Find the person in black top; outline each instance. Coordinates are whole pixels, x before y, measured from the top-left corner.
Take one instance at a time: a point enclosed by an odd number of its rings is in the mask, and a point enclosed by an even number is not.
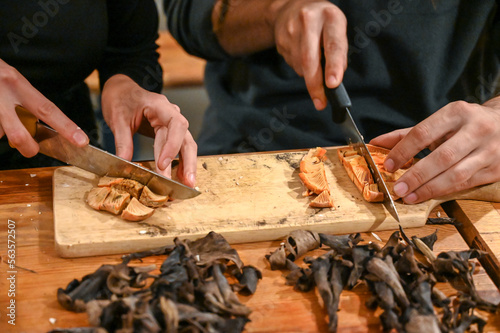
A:
[[[415,203],[478,185],[500,180],[500,99],[498,95],[500,42],[500,17],[496,0],[330,0],[164,0],[168,29],[188,52],[207,59],[205,82],[210,101],[198,141],[199,154],[207,154],[303,148],[346,144],[340,128],[332,122],[331,111],[323,91],[323,73],[320,62],[322,51],[326,59],[326,85],[333,89],[343,82],[352,100],[351,112],[366,141],[392,149],[384,165],[391,172],[427,147],[432,151],[400,178],[393,190],[408,203]]]
[[[154,0],[112,0],[104,1],[90,0],[43,0],[37,1],[13,0],[2,3],[0,26],[0,137],[4,137],[0,146],[1,169],[51,165],[52,161],[41,158],[26,159],[19,156],[31,157],[37,154],[38,146],[20,122],[15,112],[16,105],[23,106],[75,145],[82,146],[90,141],[95,144],[97,130],[87,87],[83,81],[94,69],[98,69],[101,87],[101,103],[103,115],[114,135],[117,155],[130,160],[133,152],[132,136],[136,131],[154,136],[154,153],[157,169],[161,173],[170,177],[171,162],[179,152],[182,160],[178,175],[181,180],[192,187],[195,181],[197,146],[188,129],[188,122],[181,114],[178,107],[159,94],[162,88],[162,71],[158,61],[156,40],[158,36],[158,14]],[[18,152],[8,147],[7,139],[17,148]]]

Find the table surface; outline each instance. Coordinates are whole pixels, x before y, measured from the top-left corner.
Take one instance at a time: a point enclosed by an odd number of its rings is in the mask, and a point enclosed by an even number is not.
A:
[[[0,171],[0,278],[0,332],[44,332],[57,327],[62,328],[88,326],[86,314],[69,312],[57,303],[56,292],[59,287],[65,287],[74,278],[80,279],[85,275],[94,271],[103,264],[116,264],[121,262],[121,255],[67,259],[59,258],[54,249],[54,231],[52,207],[52,176],[55,168],[31,169]],[[255,295],[239,298],[253,310],[246,328],[247,332],[327,332],[326,314],[322,306],[322,302],[316,291],[304,293],[294,291],[292,287],[286,285],[281,271],[271,271],[264,256],[278,247],[281,240],[234,245],[244,263],[259,268],[263,274]],[[364,304],[369,294],[365,284],[360,284],[351,291],[344,291],[341,295],[338,328],[338,332],[380,332],[379,312],[368,310]],[[500,253],[500,240],[498,228],[500,221],[500,204],[471,201],[460,201],[459,205],[480,233],[497,258]],[[436,253],[446,250],[463,250],[469,248],[453,225],[427,226],[405,230],[408,235],[424,236],[438,230],[438,240],[434,249]],[[474,275],[476,287],[484,298],[494,302],[500,302],[500,293],[481,266]],[[15,273],[9,273],[8,256],[8,230],[15,230]],[[485,332],[500,332],[500,316],[481,313],[489,319]],[[15,326],[9,325],[4,312],[11,299],[15,299]],[[166,256],[144,258],[143,262],[132,262],[138,266],[153,264],[160,265]],[[15,275],[15,298],[9,296],[6,274]],[[437,286],[448,295],[455,295],[454,290],[447,284],[441,283]],[[384,244],[392,232],[377,232]],[[363,234],[364,240],[378,242],[372,234]],[[309,255],[318,255],[325,250],[316,250]]]

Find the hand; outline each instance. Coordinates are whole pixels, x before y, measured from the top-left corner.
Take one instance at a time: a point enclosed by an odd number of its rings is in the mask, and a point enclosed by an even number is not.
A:
[[[164,95],[146,91],[125,75],[118,74],[107,80],[102,90],[102,107],[103,115],[114,135],[117,155],[130,161],[133,155],[133,134],[137,132],[154,136],[154,152],[156,169],[159,173],[171,178],[171,161],[180,153],[180,162],[177,172],[178,178],[185,184],[191,187],[195,186],[197,146],[192,136],[188,130],[188,121],[181,115],[179,107],[170,103]]]
[[[86,134],[73,122],[53,103],[46,98],[28,82],[26,78],[14,68],[10,66],[0,59],[0,138],[6,135],[11,144],[25,157],[32,157],[38,153],[39,149],[38,145],[23,125],[17,115],[15,109],[19,104],[28,110],[39,119],[43,121],[54,129],[66,139],[76,146],[83,146],[88,144],[89,140]]]
[[[321,49],[324,49],[326,62],[325,69],[326,85],[331,88],[335,88],[342,82],[343,74],[347,67],[347,56],[348,44],[346,32],[347,21],[342,11],[336,6],[325,0],[290,0],[277,12],[274,27],[276,48],[285,60],[299,75],[304,77],[307,88],[316,108],[320,110],[326,108],[327,102],[323,86],[323,72],[321,64]]]
[[[370,143],[392,149],[386,158],[384,165],[387,170],[394,171],[427,146],[432,152],[409,169],[396,183],[394,190],[407,203],[417,203],[466,189],[500,180],[500,151],[497,146],[500,141],[500,101],[491,100],[483,105],[472,104],[462,101],[450,103],[412,128],[394,131],[373,139]]]

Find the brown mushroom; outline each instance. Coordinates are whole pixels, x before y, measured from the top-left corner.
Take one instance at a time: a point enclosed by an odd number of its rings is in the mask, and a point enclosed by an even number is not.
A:
[[[100,209],[111,213],[116,215],[120,214],[130,201],[130,194],[126,192],[121,191],[111,188],[110,192],[104,201]]]
[[[101,210],[104,202],[106,198],[112,190],[108,187],[97,187],[99,188],[94,188],[90,190],[87,196],[87,204],[91,207],[96,210]]]
[[[123,180],[116,184],[112,185],[113,188],[129,193],[132,197],[139,199],[141,194],[144,187],[144,185],[135,180],[129,179],[123,179]]]
[[[149,187],[145,186],[144,187],[140,196],[139,201],[146,206],[154,208],[157,208],[162,206],[168,201],[169,197],[157,194],[150,190]]]
[[[137,221],[141,221],[153,215],[154,209],[146,206],[141,203],[134,197],[123,211],[121,217],[125,220],[137,222]]]

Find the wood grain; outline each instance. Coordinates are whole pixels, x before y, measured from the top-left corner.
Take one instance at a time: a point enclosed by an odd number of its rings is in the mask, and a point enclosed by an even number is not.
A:
[[[0,254],[5,261],[7,251],[6,240],[7,219],[16,221],[16,263],[18,267],[16,290],[16,327],[6,324],[5,316],[0,317],[0,332],[46,332],[57,327],[65,328],[83,326],[88,326],[86,314],[78,314],[64,310],[56,301],[57,288],[64,287],[74,278],[80,279],[103,264],[118,264],[122,255],[114,255],[67,259],[58,256],[54,244],[53,202],[51,185],[53,168],[9,171],[0,171],[0,250]],[[286,285],[282,272],[270,270],[264,256],[278,247],[281,240],[234,245],[245,264],[252,264],[262,271],[264,277],[259,283],[256,295],[239,298],[253,310],[245,332],[327,332],[325,312],[319,297],[315,292],[301,293]],[[359,285],[351,291],[345,291],[341,294],[338,333],[361,332],[381,332],[378,316],[380,312],[369,310],[363,305],[369,296],[365,285]],[[460,201],[459,204],[497,256],[500,254],[500,204],[472,201]],[[426,226],[405,230],[410,235],[425,236],[438,229],[438,239],[434,253],[450,250],[463,250],[469,248],[452,225]],[[500,293],[480,266],[474,277],[475,284],[482,296],[493,302],[500,302]],[[484,332],[500,332],[500,316],[481,313],[489,320]],[[6,281],[3,277],[0,281],[0,305],[3,310],[8,299]],[[143,262],[135,261],[134,266],[155,264],[159,267],[165,256],[145,258]],[[441,283],[437,286],[449,295],[457,294],[449,285]],[[376,234],[385,242],[393,231],[381,231]],[[365,241],[379,242],[370,233],[362,234]],[[0,262],[1,277],[7,270],[7,264]],[[321,254],[324,250],[318,250],[308,254],[313,255]],[[49,322],[50,318],[56,319],[55,324]],[[297,262],[303,266],[302,257]],[[28,186],[26,180],[31,180]]]
[[[330,148],[327,153],[326,172],[335,205],[334,209],[319,209],[308,207],[311,198],[301,196],[305,189],[298,176],[298,165],[305,152],[292,152],[198,157],[197,183],[202,194],[193,199],[170,202],[167,207],[157,209],[153,216],[141,223],[128,222],[107,212],[95,211],[85,203],[85,196],[91,188],[96,186],[98,179],[95,175],[74,167],[59,168],[54,175],[54,197],[55,239],[59,254],[65,257],[73,257],[121,253],[125,251],[138,251],[171,243],[175,237],[194,239],[204,236],[210,231],[221,233],[231,243],[240,243],[281,239],[291,231],[298,228],[305,228],[319,232],[346,233],[396,229],[399,225],[390,215],[381,203],[367,203],[349,178],[337,157],[336,148]],[[417,205],[405,205],[401,202],[396,204],[403,228],[423,226],[431,210],[443,200],[433,200]]]

